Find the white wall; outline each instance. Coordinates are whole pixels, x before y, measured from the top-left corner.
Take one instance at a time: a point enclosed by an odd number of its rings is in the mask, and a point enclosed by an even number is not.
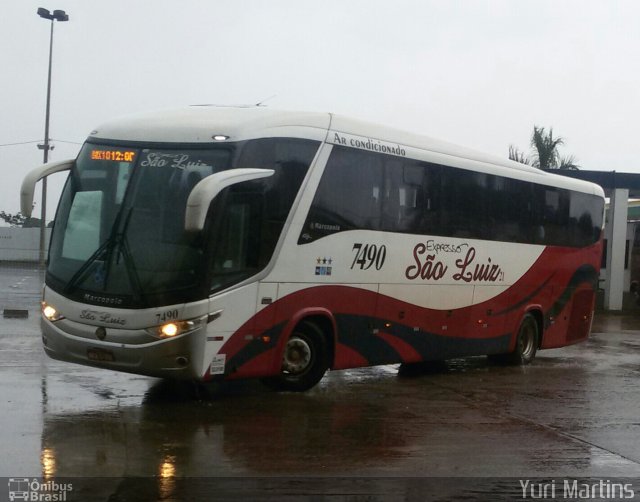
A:
[[[5,261],[16,261],[37,262],[39,259],[40,228],[22,228],[0,227],[0,262]],[[48,247],[51,229],[46,229],[46,246]]]

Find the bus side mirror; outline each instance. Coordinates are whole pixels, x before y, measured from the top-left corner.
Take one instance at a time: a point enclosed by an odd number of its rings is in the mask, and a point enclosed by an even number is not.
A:
[[[188,232],[198,232],[203,230],[208,210],[211,203],[218,194],[226,187],[239,183],[272,176],[275,171],[271,169],[255,169],[245,168],[243,169],[234,169],[222,171],[208,176],[195,185],[188,198],[187,203],[185,217],[185,230]]]
[[[45,177],[55,173],[71,169],[75,161],[74,159],[71,159],[52,163],[45,164],[30,171],[25,177],[22,182],[20,198],[21,198],[21,212],[24,216],[29,217],[31,216],[34,196],[35,186],[38,181]]]

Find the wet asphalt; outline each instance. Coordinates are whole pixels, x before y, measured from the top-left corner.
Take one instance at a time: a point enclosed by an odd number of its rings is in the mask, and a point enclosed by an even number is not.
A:
[[[41,347],[38,312],[41,275],[29,267],[0,268],[0,308],[28,310],[28,318],[0,318],[0,401],[2,408],[0,478],[70,479],[76,487],[65,500],[198,500],[213,499],[325,500],[497,500],[498,491],[508,500],[522,500],[521,479],[635,479],[635,496],[640,500],[640,333],[640,312],[626,315],[597,314],[589,341],[578,345],[539,352],[534,363],[523,368],[490,364],[485,357],[450,361],[444,365],[405,374],[395,365],[328,373],[317,387],[303,394],[274,392],[253,381],[204,386],[164,381],[48,360]],[[8,500],[8,490],[0,484],[0,500]]]

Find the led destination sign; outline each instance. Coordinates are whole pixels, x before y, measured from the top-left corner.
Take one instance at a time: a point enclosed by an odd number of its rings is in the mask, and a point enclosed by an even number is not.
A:
[[[109,161],[122,162],[133,162],[135,157],[136,153],[135,151],[126,150],[104,149],[93,149],[91,152],[91,160]]]

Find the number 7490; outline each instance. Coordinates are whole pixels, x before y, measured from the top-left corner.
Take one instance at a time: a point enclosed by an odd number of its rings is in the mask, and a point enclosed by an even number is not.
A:
[[[386,257],[386,246],[384,245],[354,243],[352,250],[354,253],[353,261],[351,265],[351,269],[367,270],[374,266],[376,270],[380,270],[384,264]]]

